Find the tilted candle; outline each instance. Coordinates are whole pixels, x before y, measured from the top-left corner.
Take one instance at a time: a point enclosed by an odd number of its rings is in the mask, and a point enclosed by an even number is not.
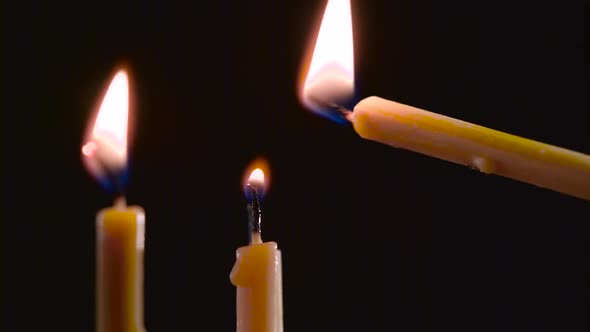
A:
[[[239,248],[236,254],[236,262],[231,271],[230,280],[237,288],[236,299],[237,315],[236,332],[283,332],[282,305],[282,264],[281,253],[275,242],[262,242],[261,235],[261,214],[260,201],[264,192],[264,172],[258,167],[252,172],[247,184],[247,195],[250,201],[248,206],[249,214],[249,225],[251,238],[250,245]]]
[[[489,174],[497,174],[588,200],[590,200],[590,156],[558,147],[501,132],[413,107],[376,97],[369,97],[358,103],[347,117],[352,123],[356,131],[361,137],[393,146],[418,152],[449,161],[469,166]]]
[[[129,104],[128,79],[125,71],[118,71],[110,84],[94,120],[89,127],[82,150],[83,161],[89,172],[98,180],[116,193],[117,197],[113,206],[99,211],[96,218],[96,332],[140,332],[145,330],[143,319],[143,268],[145,217],[143,208],[135,206],[127,207],[122,192],[122,176],[127,166],[127,141]]]
[[[352,123],[355,130],[361,137],[393,146],[410,150],[474,168],[488,174],[497,174],[580,198],[590,201],[590,156],[558,147],[509,134],[377,97],[369,97],[359,102],[350,112],[339,105],[354,94],[354,66],[351,13],[349,0],[330,0],[326,8],[310,63],[305,62],[304,75],[300,88],[301,99],[306,107],[323,115],[335,117],[339,120],[346,119]]]

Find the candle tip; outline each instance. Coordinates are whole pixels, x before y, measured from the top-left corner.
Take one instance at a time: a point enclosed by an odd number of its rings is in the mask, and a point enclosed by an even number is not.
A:
[[[126,209],[126,198],[123,196],[117,196],[114,200],[113,206],[115,209],[122,210]]]
[[[252,232],[251,235],[251,239],[250,243],[253,244],[262,244],[263,242],[262,243],[261,233],[259,232]]]
[[[334,119],[338,122],[351,122],[352,111],[346,107],[337,103],[315,98],[311,101],[326,113],[331,113],[327,117]]]

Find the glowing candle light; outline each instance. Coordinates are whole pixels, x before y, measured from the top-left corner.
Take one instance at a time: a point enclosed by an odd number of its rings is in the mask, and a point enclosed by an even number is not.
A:
[[[237,332],[283,332],[282,305],[282,267],[281,252],[278,248],[276,242],[262,242],[261,233],[262,210],[260,204],[268,186],[268,170],[261,161],[251,167],[245,187],[245,192],[248,199],[249,222],[250,234],[250,245],[239,248],[236,254],[236,262],[230,274],[230,280],[237,288],[236,300],[237,312]]]
[[[125,170],[127,166],[127,138],[129,110],[129,85],[127,73],[119,70],[114,77],[106,93],[93,123],[87,132],[82,149],[82,159],[89,172],[104,186],[116,192],[114,206],[100,210],[96,218],[96,257],[97,261],[96,280],[96,332],[131,332],[144,331],[143,314],[143,269],[145,214],[142,208],[137,206],[127,206],[122,192]]]
[[[356,132],[363,138],[406,149],[475,168],[485,173],[500,175],[546,188],[590,201],[590,156],[573,151],[505,133],[442,115],[377,97],[369,97],[359,102],[352,111],[340,106],[354,95],[354,70],[351,13],[349,0],[329,0],[324,15],[310,63],[304,63],[302,80],[299,87],[300,98],[304,106],[322,115],[341,121],[350,121]]]

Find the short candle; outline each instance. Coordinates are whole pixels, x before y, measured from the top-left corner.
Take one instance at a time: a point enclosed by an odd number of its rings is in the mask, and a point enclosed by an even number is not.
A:
[[[236,294],[236,332],[283,332],[282,305],[282,264],[281,253],[276,242],[262,242],[261,233],[262,210],[260,204],[265,193],[265,187],[269,185],[265,180],[265,172],[260,168],[255,167],[252,171],[247,181],[245,190],[248,201],[248,211],[250,235],[250,244],[238,249],[236,253],[236,262],[231,271],[230,280],[237,287]]]

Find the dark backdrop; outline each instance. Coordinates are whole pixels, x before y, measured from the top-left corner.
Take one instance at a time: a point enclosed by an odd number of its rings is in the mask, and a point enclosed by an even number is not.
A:
[[[235,291],[228,278],[236,248],[247,243],[247,230],[241,179],[245,167],[257,156],[266,156],[272,167],[272,187],[265,203],[264,239],[277,241],[283,251],[285,331],[539,331],[588,331],[588,274],[589,204],[580,200],[496,176],[487,176],[467,168],[360,139],[351,128],[333,123],[301,108],[296,96],[300,60],[325,1],[291,1],[127,2],[98,2],[44,3],[8,1],[3,3],[3,218],[3,322],[5,331],[92,331],[94,327],[94,219],[96,211],[110,204],[112,199],[84,172],[79,151],[86,122],[115,66],[124,61],[130,65],[138,113],[127,200],[147,209],[145,316],[148,331],[231,331],[235,329]],[[353,1],[358,96],[377,95],[519,135],[589,153],[587,2],[583,1],[451,1],[397,0],[393,1]]]

